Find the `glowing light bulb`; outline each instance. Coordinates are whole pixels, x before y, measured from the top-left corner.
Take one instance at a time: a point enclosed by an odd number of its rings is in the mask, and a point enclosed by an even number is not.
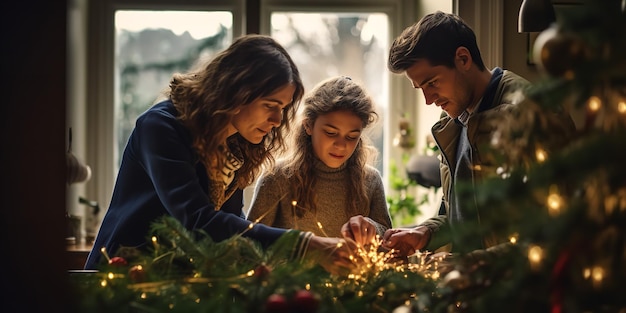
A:
[[[550,188],[549,194],[547,198],[546,203],[548,207],[548,212],[550,216],[555,216],[559,214],[563,205],[564,199],[560,196],[559,192],[558,187],[557,185],[551,185]]]
[[[536,152],[535,150],[535,155],[538,162],[544,162],[547,158],[547,152],[544,150],[540,148],[537,148]]]
[[[624,114],[626,113],[626,101],[624,100],[620,100],[617,105],[617,109],[619,113]]]
[[[587,107],[588,107],[590,111],[594,112],[598,111],[601,107],[602,106],[602,102],[600,98],[596,96],[591,96],[588,101],[587,103]]]
[[[543,257],[543,249],[538,246],[534,245],[529,248],[528,253],[528,258],[532,269],[537,269],[540,267]]]
[[[603,280],[605,276],[605,270],[603,267],[599,266],[594,266],[591,271],[591,275],[592,283],[595,287],[599,287],[602,283]]]
[[[552,216],[558,215],[560,213],[560,209],[562,204],[562,199],[560,195],[556,194],[550,194],[547,199],[547,203],[549,210],[549,214]]]
[[[102,247],[100,250],[103,255],[107,260],[109,263],[111,260],[111,259],[107,252],[105,247]]]
[[[159,247],[160,247],[156,236],[152,236],[151,239],[153,246],[155,250],[155,252],[158,252],[159,251]]]

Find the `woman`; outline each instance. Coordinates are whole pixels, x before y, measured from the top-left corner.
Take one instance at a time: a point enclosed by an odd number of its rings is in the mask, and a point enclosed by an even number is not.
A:
[[[257,240],[264,246],[268,246],[289,230],[257,225],[252,226],[242,217],[243,189],[254,181],[262,165],[273,160],[271,154],[283,147],[282,130],[288,128],[303,94],[303,87],[297,67],[282,46],[268,36],[248,35],[239,38],[202,68],[186,74],[176,74],[172,77],[167,99],[156,104],[139,117],[125,149],[109,209],[104,217],[92,250],[85,265],[85,269],[97,269],[103,260],[102,248],[112,255],[122,246],[144,248],[151,224],[162,215],[170,215],[176,218],[189,230],[204,230],[217,242],[238,234]],[[328,257],[320,261],[329,270],[350,266],[349,251],[351,244],[338,245],[344,239],[318,237],[309,232],[300,232],[300,241],[294,246],[294,255],[302,257],[307,249],[328,252]]]

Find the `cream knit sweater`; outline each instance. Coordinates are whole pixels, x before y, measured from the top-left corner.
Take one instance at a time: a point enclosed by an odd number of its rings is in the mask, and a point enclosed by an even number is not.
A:
[[[316,166],[317,184],[316,188],[317,194],[317,209],[315,213],[296,204],[299,208],[304,210],[304,215],[298,218],[294,213],[294,198],[291,194],[289,187],[291,183],[288,178],[284,175],[284,171],[279,170],[271,174],[266,173],[259,178],[256,184],[252,204],[246,218],[252,221],[258,221],[269,226],[298,229],[312,232],[317,235],[332,237],[341,237],[340,229],[343,224],[347,222],[350,217],[346,211],[347,204],[346,195],[348,191],[345,183],[348,172],[345,165],[336,169],[328,167],[317,159]],[[385,230],[391,227],[391,221],[386,201],[384,187],[379,173],[374,167],[368,166],[364,168],[368,187],[367,191],[370,197],[370,203],[362,205],[358,214],[368,218],[376,224],[378,234],[382,236]],[[321,229],[317,223],[322,225]]]

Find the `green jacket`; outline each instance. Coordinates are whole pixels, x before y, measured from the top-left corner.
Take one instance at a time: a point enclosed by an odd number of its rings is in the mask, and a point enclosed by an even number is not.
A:
[[[502,76],[496,88],[489,89],[482,99],[494,98],[490,103],[482,103],[478,109],[470,115],[467,125],[468,138],[471,148],[473,166],[472,175],[472,183],[475,187],[482,181],[496,174],[496,170],[500,166],[488,149],[492,140],[498,123],[505,121],[508,114],[515,110],[519,110],[525,102],[525,91],[531,85],[527,80],[510,71],[497,68],[493,71],[496,75],[502,71]],[[456,153],[461,126],[444,113],[442,117],[432,128],[432,134],[439,148],[440,153],[440,169],[443,195],[439,215],[429,219],[422,223],[431,230],[431,240],[424,249],[431,251],[437,250],[455,252],[455,250],[451,245],[451,234],[448,220],[449,202],[452,185],[452,179],[451,174],[456,163]],[[482,241],[484,249],[491,249],[508,242],[508,238],[487,232]],[[561,114],[560,118],[569,130],[574,130],[574,125],[569,114]],[[475,219],[479,221],[484,210],[477,206]]]

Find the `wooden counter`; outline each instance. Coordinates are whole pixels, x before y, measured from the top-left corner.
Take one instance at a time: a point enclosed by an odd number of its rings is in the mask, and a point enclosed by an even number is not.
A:
[[[83,269],[85,263],[90,252],[92,248],[92,244],[90,243],[88,244],[84,242],[81,242],[77,244],[68,244],[66,248],[66,252],[68,257],[68,270],[78,270]]]

